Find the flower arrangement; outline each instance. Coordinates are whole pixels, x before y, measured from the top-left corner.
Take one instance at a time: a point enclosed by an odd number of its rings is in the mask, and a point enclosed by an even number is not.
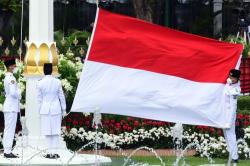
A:
[[[86,144],[95,140],[96,133],[98,133],[98,142],[101,148],[117,149],[118,147],[124,149],[134,149],[143,146],[147,146],[155,148],[174,148],[173,134],[171,133],[172,123],[135,118],[123,116],[119,116],[103,115],[102,124],[102,128],[96,132],[92,126],[92,115],[87,116],[80,113],[71,113],[65,120],[62,130],[62,135],[69,149],[73,150],[77,150]],[[185,125],[183,135],[182,148],[184,148],[191,143],[196,143],[199,147],[195,147],[198,155],[203,157],[208,155],[211,157],[227,157],[228,155],[227,148],[222,129],[204,126],[193,126]],[[249,115],[244,115],[239,113],[237,116],[236,126],[237,136],[239,140],[243,138],[245,142],[239,142],[238,147],[240,157],[244,159],[250,159],[250,136]]]
[[[155,148],[173,148],[174,143],[172,133],[171,135],[170,127],[154,127],[150,129],[135,129],[130,132],[126,132],[118,134],[112,134],[104,132],[88,131],[82,127],[78,129],[74,128],[68,129],[65,127],[62,128],[63,135],[68,147],[71,146],[71,150],[77,150],[84,145],[95,140],[96,133],[98,135],[98,144],[102,147],[113,149],[118,149],[137,148],[143,146],[147,146]],[[183,136],[183,140],[182,148],[184,148],[191,143],[195,143],[199,146],[195,146],[196,151],[198,156],[199,155],[202,157],[208,156],[213,157],[227,157],[228,155],[227,146],[224,137],[222,136],[215,137],[208,134],[194,132],[191,130],[185,129]],[[250,140],[250,127],[244,129],[245,136],[244,137],[245,142],[239,142],[238,147],[238,153],[242,159],[250,159],[250,150],[249,146]]]
[[[82,59],[78,57],[74,57],[74,54],[70,52],[67,52],[65,55],[61,54],[59,56],[59,62],[58,69],[60,74],[59,78],[61,81],[67,102],[67,109],[70,109],[71,106],[73,101],[76,90],[80,77],[81,72],[83,67]]]
[[[171,131],[171,125],[165,125],[161,126],[147,128],[142,128],[134,129],[130,132],[122,132],[115,134],[102,130],[103,131],[98,131],[87,129],[83,127],[78,128],[66,126],[62,127],[62,135],[65,141],[66,141],[67,147],[74,151],[78,150],[83,146],[87,144],[96,140],[100,147],[101,148],[116,149],[122,149],[135,148],[143,146],[147,146],[155,148],[174,148],[173,134]],[[207,156],[214,157],[226,158],[228,155],[227,146],[225,140],[223,136],[214,136],[210,133],[212,130],[213,134],[216,130],[216,129],[213,130],[209,129],[210,132],[205,133],[195,132],[192,126],[184,126],[184,130],[182,140],[182,146],[183,150],[188,144],[194,143],[198,146],[194,146],[191,148],[195,148],[197,155],[203,157]],[[241,159],[250,159],[250,126],[244,128],[244,140],[238,143],[238,153]],[[1,148],[2,137],[2,133],[0,133],[0,146]],[[94,145],[88,147],[92,150]],[[83,116],[89,121],[88,116]],[[78,118],[81,116],[71,115]],[[98,139],[96,139],[96,135],[98,135]],[[156,122],[158,121],[153,121],[149,120],[152,122]],[[71,123],[75,123],[74,121]]]

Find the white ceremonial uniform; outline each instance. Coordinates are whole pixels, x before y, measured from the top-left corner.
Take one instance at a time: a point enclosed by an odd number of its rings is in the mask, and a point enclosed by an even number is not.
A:
[[[41,124],[42,134],[45,135],[51,135],[60,134],[61,128],[61,119],[63,111],[66,110],[66,103],[65,98],[60,80],[50,75],[46,75],[43,79],[39,81],[37,88],[38,88],[38,96],[39,108],[39,112],[41,116],[42,123]]]
[[[20,98],[21,96],[20,91],[18,88],[16,79],[11,72],[6,72],[4,81],[5,97],[6,97],[4,103],[3,107],[4,117],[4,125],[5,123],[3,141],[4,153],[8,154],[11,153],[12,149],[13,142],[16,126],[17,119],[17,115],[20,110]]]
[[[39,112],[41,116],[41,133],[46,136],[46,137],[50,151],[50,153],[52,153],[52,149],[55,149],[58,144],[59,138],[61,131],[62,112],[66,110],[66,103],[65,98],[60,80],[50,75],[46,75],[43,79],[39,81],[37,86],[38,94]]]
[[[223,129],[224,134],[225,138],[228,148],[229,154],[233,160],[237,160],[238,158],[238,151],[236,138],[235,129],[236,114],[237,106],[237,99],[241,92],[240,83],[238,82],[239,83],[231,84],[226,83],[225,92],[226,97],[225,100],[225,107],[228,111],[232,111],[234,114],[232,119],[231,120],[231,127],[227,129]]]

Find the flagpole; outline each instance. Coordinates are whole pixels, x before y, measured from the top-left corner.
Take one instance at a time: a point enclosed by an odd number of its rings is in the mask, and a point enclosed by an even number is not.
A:
[[[96,0],[97,9],[96,11],[96,15],[94,23],[92,32],[89,44],[88,43],[88,48],[85,59],[84,60],[84,66],[85,66],[82,70],[81,76],[82,75],[83,75],[86,68],[87,63],[86,62],[88,59],[89,53],[91,49],[92,44],[96,29],[98,19],[99,15],[99,0]],[[70,114],[71,110],[67,113],[66,117],[68,114]],[[79,82],[81,81],[80,79]],[[74,105],[74,100],[73,103]]]
[[[92,44],[93,39],[95,34],[96,28],[97,23],[99,15],[99,7],[97,2],[97,7],[95,20],[92,32],[90,40],[88,47],[87,53],[84,61],[86,61],[88,58],[89,54]]]
[[[22,42],[23,28],[23,22],[24,8],[24,1],[22,0],[21,4],[22,2],[21,15],[21,23],[20,27],[21,25],[20,32],[20,46],[19,47],[20,51],[19,58],[20,62],[22,62],[22,46],[23,40]]]
[[[96,3],[98,9],[99,7],[99,0],[96,0]]]

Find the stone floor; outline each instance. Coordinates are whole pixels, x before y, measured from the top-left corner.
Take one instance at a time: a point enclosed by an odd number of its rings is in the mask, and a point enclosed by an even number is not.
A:
[[[102,150],[100,151],[100,155],[109,156],[121,156],[123,154],[129,155],[130,154],[134,151],[134,149],[130,149],[128,150],[117,151],[113,150]],[[172,149],[155,149],[155,152],[160,156],[176,156],[176,151]],[[146,150],[139,150],[132,156],[154,156],[154,153],[152,153]],[[188,150],[185,154],[185,156],[192,156],[196,154],[196,151],[194,150]],[[83,154],[92,154],[95,152],[93,151],[82,151]]]

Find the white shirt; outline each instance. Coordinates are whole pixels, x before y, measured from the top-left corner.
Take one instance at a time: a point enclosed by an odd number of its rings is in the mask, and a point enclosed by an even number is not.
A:
[[[228,105],[229,106],[236,110],[237,108],[237,99],[241,92],[240,83],[240,82],[233,84],[229,84],[227,83],[225,87],[226,102]]]
[[[39,109],[39,113],[42,114],[47,114],[54,115],[61,114],[63,113],[61,112],[66,110],[66,104],[65,97],[63,92],[62,87],[60,80],[50,75],[46,75],[44,78],[39,81],[37,86],[38,94],[37,99],[38,97]]]
[[[19,112],[20,110],[20,100],[21,96],[19,88],[18,88],[16,79],[11,72],[6,72],[4,82],[5,97],[6,97],[3,108],[3,112]]]
[[[225,92],[225,109],[231,113],[232,113],[232,114],[230,125],[234,124],[235,122],[236,113],[237,109],[237,99],[240,94],[241,90],[240,86],[240,82],[233,84],[228,84],[228,83],[226,84],[224,94]]]

